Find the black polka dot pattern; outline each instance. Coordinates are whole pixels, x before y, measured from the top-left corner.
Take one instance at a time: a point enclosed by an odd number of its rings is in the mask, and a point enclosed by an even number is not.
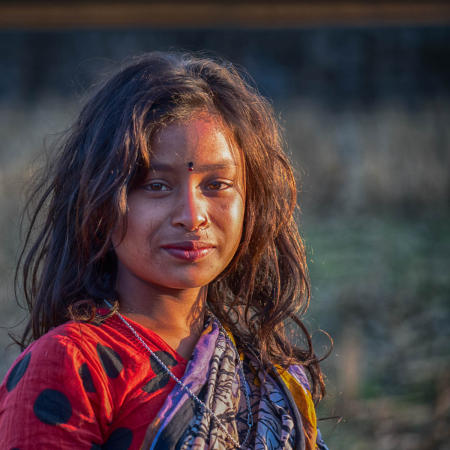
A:
[[[102,345],[99,342],[97,345],[97,352],[102,365],[108,377],[113,378],[118,377],[123,368],[123,364],[120,357],[112,348]]]
[[[163,363],[170,367],[174,367],[178,364],[177,360],[169,353],[165,351],[156,351],[155,354]],[[150,361],[152,369],[156,374],[164,370],[161,366],[156,360],[156,359],[151,356],[150,357]]]
[[[38,396],[34,404],[34,413],[42,422],[51,425],[55,425],[67,423],[69,421],[72,414],[72,408],[69,399],[60,391],[52,389],[45,389]]]
[[[86,392],[91,393],[97,392],[96,391],[90,371],[88,367],[87,363],[83,363],[80,367],[78,372],[80,376],[83,383],[83,386]]]
[[[169,374],[165,372],[161,365],[151,356],[150,361],[152,369],[156,376],[149,381],[142,389],[148,393],[152,393],[157,391],[167,385],[171,378]],[[175,358],[167,352],[163,351],[154,352],[158,358],[170,368],[178,364]]]
[[[29,352],[17,363],[11,371],[6,382],[6,388],[8,392],[9,392],[15,388],[24,375],[26,371],[30,361],[31,357],[31,352]]]
[[[159,374],[153,378],[147,383],[143,386],[143,390],[148,393],[152,393],[157,391],[161,389],[167,385],[171,378],[168,374]]]
[[[107,450],[125,450],[129,448],[131,444],[133,439],[133,435],[131,430],[127,428],[118,428],[112,432],[110,436],[103,446],[102,445],[102,449]]]

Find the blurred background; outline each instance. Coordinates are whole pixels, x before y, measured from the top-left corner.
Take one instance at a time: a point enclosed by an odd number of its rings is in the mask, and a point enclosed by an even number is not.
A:
[[[247,1],[235,2],[160,2],[68,1],[53,5],[47,2],[0,1],[0,286],[0,374],[2,378],[19,352],[8,336],[8,331],[19,334],[26,314],[14,301],[13,278],[21,240],[19,219],[30,177],[53,141],[73,122],[88,89],[126,57],[152,50],[195,50],[220,55],[247,69],[264,95],[270,98],[284,128],[287,147],[299,175],[300,226],[307,245],[312,285],[311,305],[305,319],[320,354],[326,354],[328,343],[319,330],[326,330],[334,338],[334,351],[323,363],[329,393],[319,407],[320,426],[330,449],[450,449],[450,287],[449,270],[450,236],[449,185],[450,150],[450,10],[448,2],[418,1],[277,2]]]

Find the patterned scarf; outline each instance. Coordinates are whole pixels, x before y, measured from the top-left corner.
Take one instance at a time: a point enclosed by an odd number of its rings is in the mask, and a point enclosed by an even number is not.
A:
[[[298,365],[287,371],[275,368],[270,374],[261,370],[258,360],[250,354],[238,355],[230,340],[232,336],[223,331],[216,319],[211,317],[208,321],[189,362],[182,380],[216,415],[236,441],[243,442],[247,433],[248,427],[247,421],[248,411],[246,400],[238,369],[238,357],[243,361],[243,369],[250,388],[250,399],[254,422],[250,436],[245,446],[246,449],[316,449],[316,421],[313,402],[307,389],[308,383],[303,371]],[[180,386],[176,385],[167,398],[150,428],[152,436],[151,450],[176,449],[182,450],[229,449],[236,448],[226,434],[210,415],[199,406]]]

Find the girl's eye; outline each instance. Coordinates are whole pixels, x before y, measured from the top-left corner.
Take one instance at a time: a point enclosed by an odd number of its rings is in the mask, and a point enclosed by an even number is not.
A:
[[[149,183],[144,186],[145,189],[152,192],[162,192],[170,190],[169,186],[161,182],[151,182],[153,183]]]
[[[227,189],[230,185],[231,184],[220,181],[216,181],[208,183],[207,188],[210,190],[217,190],[215,191]]]

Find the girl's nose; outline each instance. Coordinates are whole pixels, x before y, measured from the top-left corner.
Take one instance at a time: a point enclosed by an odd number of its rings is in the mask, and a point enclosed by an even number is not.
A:
[[[209,226],[209,221],[207,211],[207,202],[201,192],[193,186],[189,186],[182,192],[180,192],[179,200],[175,208],[172,221],[173,225],[178,227],[181,226],[188,231],[194,231],[206,228]]]

